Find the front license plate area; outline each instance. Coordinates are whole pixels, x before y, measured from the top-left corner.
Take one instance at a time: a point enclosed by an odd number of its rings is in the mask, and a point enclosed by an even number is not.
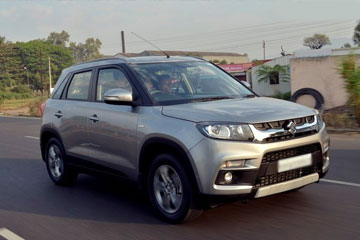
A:
[[[295,169],[311,166],[312,164],[312,154],[304,154],[306,155],[302,155],[294,157],[283,159],[278,161],[278,172],[283,172]]]

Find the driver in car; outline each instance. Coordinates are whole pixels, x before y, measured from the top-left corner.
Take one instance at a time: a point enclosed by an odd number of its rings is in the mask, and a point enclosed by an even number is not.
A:
[[[174,77],[170,77],[170,75],[166,74],[159,76],[159,89],[164,93],[171,94],[173,89],[174,84],[179,80]]]

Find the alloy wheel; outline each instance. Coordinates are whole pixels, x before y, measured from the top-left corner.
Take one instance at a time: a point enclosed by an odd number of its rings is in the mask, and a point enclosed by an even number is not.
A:
[[[170,214],[175,213],[180,207],[182,203],[183,197],[183,189],[181,180],[178,174],[171,166],[167,165],[160,165],[157,169],[154,175],[154,179],[153,184],[155,197],[158,204],[164,211]]]

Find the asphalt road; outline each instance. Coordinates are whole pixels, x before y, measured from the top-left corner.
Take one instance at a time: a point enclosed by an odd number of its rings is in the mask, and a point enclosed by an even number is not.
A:
[[[280,194],[250,201],[244,205],[240,201],[205,211],[201,217],[193,222],[181,225],[170,225],[161,221],[156,217],[147,201],[135,189],[131,184],[120,181],[81,175],[73,187],[57,187],[50,181],[40,155],[39,144],[39,136],[40,120],[19,118],[0,117],[0,239],[27,239],[77,240],[84,239],[148,239],[270,239],[360,239],[360,136],[331,135],[331,162],[330,171],[325,179],[340,181],[340,183],[322,182],[305,187],[299,191]]]

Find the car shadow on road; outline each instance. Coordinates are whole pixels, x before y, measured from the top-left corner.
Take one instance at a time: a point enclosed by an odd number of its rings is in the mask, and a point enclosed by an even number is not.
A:
[[[69,187],[57,186],[53,184],[47,175],[44,164],[39,160],[35,165],[33,160],[13,159],[1,159],[0,170],[0,209],[58,217],[106,222],[123,223],[135,223],[155,225],[166,225],[168,224],[157,218],[145,194],[137,190],[137,184],[121,179],[103,176],[90,176],[81,174],[73,186]],[[268,217],[278,215],[278,210],[286,207],[288,211],[297,206],[294,210],[299,211],[299,207],[309,202],[307,195],[300,192],[292,192],[252,201],[245,205],[237,201],[208,210],[197,220],[192,224],[217,221],[218,223],[225,223],[231,221],[241,222],[246,220],[247,225],[250,221],[258,222],[263,220],[262,216],[267,215]],[[10,167],[6,168],[6,162],[13,162],[17,165],[22,166],[20,170]]]

